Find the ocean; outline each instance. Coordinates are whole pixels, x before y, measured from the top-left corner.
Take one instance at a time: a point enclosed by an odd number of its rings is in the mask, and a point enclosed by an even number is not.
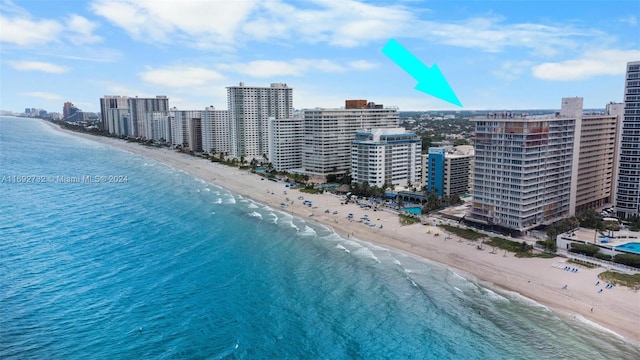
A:
[[[493,290],[465,278],[445,266],[415,258],[396,251],[338,236],[329,228],[283,213],[158,162],[54,129],[40,120],[0,117],[0,129],[0,355],[1,359],[528,359],[639,359],[640,349],[584,319],[561,316],[518,294]]]

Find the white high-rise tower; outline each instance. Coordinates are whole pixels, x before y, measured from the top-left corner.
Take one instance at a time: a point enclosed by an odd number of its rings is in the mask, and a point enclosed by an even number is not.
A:
[[[259,159],[269,153],[268,125],[270,116],[279,119],[293,117],[293,106],[292,93],[293,89],[282,83],[273,83],[268,87],[256,87],[246,86],[242,82],[238,86],[227,87],[228,105],[230,124],[230,141],[231,155],[236,158],[243,157],[249,159],[254,158]]]

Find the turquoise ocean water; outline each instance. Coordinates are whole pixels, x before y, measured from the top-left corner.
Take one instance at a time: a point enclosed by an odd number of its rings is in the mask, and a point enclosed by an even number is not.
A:
[[[47,183],[2,182],[0,191],[0,359],[639,359],[640,350],[610,333],[573,318],[560,317],[546,308],[516,294],[492,291],[437,264],[420,261],[394,251],[340,237],[330,229],[291,216],[151,160],[55,130],[39,120],[0,117],[0,176],[43,176]],[[127,183],[61,183],[55,178],[87,176],[126,176]]]

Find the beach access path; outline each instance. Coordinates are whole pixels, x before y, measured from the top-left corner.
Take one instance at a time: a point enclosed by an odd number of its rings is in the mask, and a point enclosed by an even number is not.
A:
[[[342,236],[394,249],[414,257],[436,262],[452,268],[459,274],[496,290],[516,292],[552,309],[561,316],[570,316],[592,325],[604,327],[632,344],[640,344],[640,292],[619,286],[599,292],[606,284],[601,281],[599,286],[594,285],[599,281],[597,275],[606,270],[601,268],[591,269],[568,263],[564,265],[566,259],[558,257],[552,259],[532,258],[516,258],[512,252],[507,254],[502,250],[492,251],[490,247],[484,245],[484,250],[478,250],[476,244],[447,233],[435,226],[417,224],[401,226],[398,215],[384,211],[365,210],[354,204],[341,205],[341,198],[328,194],[309,194],[285,187],[285,183],[264,180],[258,175],[165,148],[150,147],[118,139],[70,132],[48,123],[57,129],[105,144],[152,159],[189,173],[194,176],[285,212],[329,226]],[[371,226],[357,221],[366,214],[370,219]],[[302,197],[313,202],[313,208],[303,204]],[[564,266],[579,268],[578,272],[562,270]],[[348,213],[353,213],[353,220],[347,217]]]

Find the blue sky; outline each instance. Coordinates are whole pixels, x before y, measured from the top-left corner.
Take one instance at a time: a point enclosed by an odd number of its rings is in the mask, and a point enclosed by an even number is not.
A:
[[[394,38],[429,66],[436,62],[466,109],[559,108],[561,97],[582,96],[586,108],[602,108],[608,101],[622,102],[625,66],[627,61],[640,60],[640,1],[373,1],[333,0],[294,1],[274,0],[212,1],[126,0],[66,1],[0,1],[0,109],[18,111],[34,107],[60,112],[64,101],[71,101],[84,111],[99,111],[99,98],[104,95],[152,96],[167,95],[171,105],[183,109],[202,109],[207,105],[226,110],[226,87],[243,81],[246,85],[267,86],[273,82],[283,82],[294,88],[295,108],[341,107],[346,99],[366,99],[404,110],[457,109],[452,105],[415,90],[416,81],[380,52],[390,38]]]

